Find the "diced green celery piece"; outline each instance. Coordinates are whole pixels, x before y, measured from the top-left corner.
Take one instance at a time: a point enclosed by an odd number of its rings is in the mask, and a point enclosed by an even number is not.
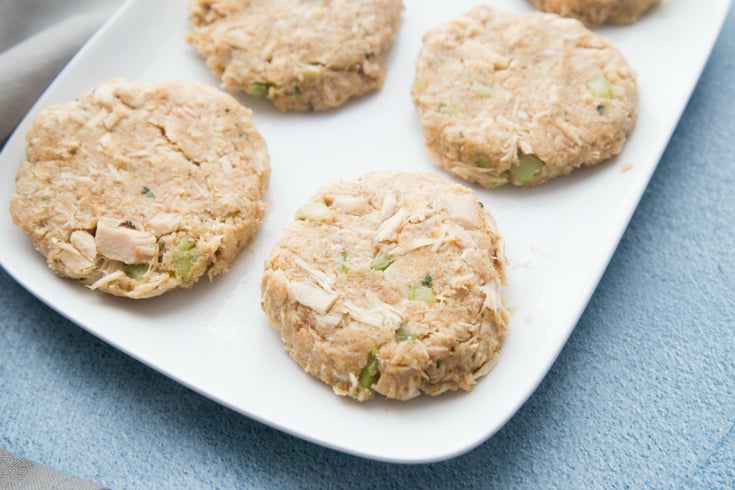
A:
[[[410,330],[404,323],[398,327],[395,331],[396,342],[413,342],[417,340],[417,335]]]
[[[140,279],[144,277],[147,272],[149,268],[148,264],[125,264],[123,268],[124,273],[129,277],[133,279]]]
[[[518,163],[510,168],[510,180],[515,185],[524,185],[531,181],[532,179],[545,165],[543,161],[534,155],[521,155]]]
[[[426,88],[427,88],[428,84],[425,80],[417,79],[416,79],[413,84],[412,89],[414,92],[419,93],[423,92]]]
[[[151,189],[146,186],[144,186],[142,190],[142,194],[147,197],[149,198],[153,198],[155,197],[154,194],[151,190]]]
[[[420,301],[425,303],[428,305],[432,305],[435,300],[433,289],[429,287],[421,285],[419,286],[413,285],[409,287],[408,299],[412,301]]]
[[[371,269],[378,271],[384,271],[394,262],[394,258],[390,255],[381,250],[379,250],[374,257],[371,263]]]
[[[457,116],[459,113],[459,111],[455,104],[445,104],[440,107],[440,113],[445,114],[451,116]]]
[[[248,94],[253,96],[262,97],[267,95],[270,85],[264,82],[252,82],[249,87],[247,91]]]
[[[504,171],[501,175],[493,176],[489,176],[490,180],[485,187],[491,189],[499,187],[507,184],[510,180],[509,173]]]
[[[344,273],[348,273],[350,272],[349,263],[349,255],[347,251],[346,250],[342,250],[341,255],[342,259],[342,263],[341,268]]]
[[[487,167],[489,163],[489,158],[486,154],[482,153],[478,153],[480,154],[477,154],[473,162],[475,166],[483,168]]]
[[[377,349],[373,348],[368,355],[367,362],[361,371],[359,378],[359,383],[360,387],[368,389],[376,383],[380,377],[377,356]]]
[[[314,202],[308,203],[303,206],[297,211],[296,218],[299,220],[305,220],[307,219],[317,221],[322,221],[327,219],[332,215],[332,211],[324,202],[318,201],[320,202]]]
[[[198,257],[198,252],[195,245],[195,242],[187,238],[177,244],[171,251],[171,258],[175,268],[176,274],[184,280],[191,280],[192,268],[196,264]]]
[[[304,74],[311,75],[317,75],[321,73],[324,67],[320,64],[316,63],[311,63],[303,65],[302,70]]]
[[[606,76],[602,73],[598,73],[598,74],[588,81],[587,86],[588,89],[594,96],[609,99],[613,98],[612,84]]]
[[[471,90],[481,97],[487,98],[492,97],[494,92],[492,88],[482,83],[477,81],[473,81],[471,86]]]

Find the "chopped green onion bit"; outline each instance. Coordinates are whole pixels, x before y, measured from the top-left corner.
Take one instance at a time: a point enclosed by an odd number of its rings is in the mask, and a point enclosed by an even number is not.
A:
[[[428,287],[432,287],[432,283],[433,281],[432,277],[430,273],[427,273],[423,279],[421,280],[421,284],[424,286]]]
[[[370,265],[371,269],[378,271],[384,271],[394,262],[394,258],[390,255],[386,253],[381,250],[379,250],[374,257]]]
[[[147,197],[149,198],[153,198],[155,197],[152,191],[146,186],[144,186],[142,190],[142,194]]]
[[[367,363],[366,364],[361,371],[359,378],[359,383],[360,387],[368,389],[376,383],[380,377],[380,374],[378,366],[377,353],[377,349],[373,348],[368,355]]]
[[[529,183],[535,175],[539,173],[544,166],[544,162],[534,155],[520,155],[519,162],[510,169],[510,179],[514,185],[523,185]]]

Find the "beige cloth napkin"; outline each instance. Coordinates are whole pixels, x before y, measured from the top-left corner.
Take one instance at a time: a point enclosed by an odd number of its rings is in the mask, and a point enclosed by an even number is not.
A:
[[[104,488],[92,482],[68,475],[48,467],[33,462],[10,453],[0,448],[0,488],[7,490],[100,490]]]
[[[28,110],[66,63],[114,11],[123,0],[0,0],[0,148]],[[0,489],[39,490],[95,490],[104,488],[95,483],[66,474],[15,455],[0,448]]]
[[[67,62],[122,2],[122,0],[0,0],[0,147],[34,102]]]

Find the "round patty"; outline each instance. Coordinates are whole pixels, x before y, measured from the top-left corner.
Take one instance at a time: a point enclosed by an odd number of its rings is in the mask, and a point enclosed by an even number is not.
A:
[[[28,132],[26,155],[16,175],[16,191],[11,200],[10,211],[14,222],[28,235],[54,272],[113,295],[141,298],[159,295],[175,287],[190,287],[204,274],[211,278],[226,270],[256,230],[267,207],[262,200],[268,185],[270,167],[265,143],[253,124],[251,112],[230,96],[203,84],[182,82],[144,83],[117,79],[104,83],[73,102],[43,109]]]
[[[361,400],[371,399],[376,392],[393,399],[406,400],[424,393],[436,395],[448,390],[470,390],[494,365],[504,337],[508,317],[501,296],[505,262],[501,239],[491,216],[470,189],[432,175],[397,172],[375,172],[347,182],[339,181],[325,185],[314,198],[297,212],[294,220],[275,246],[266,264],[262,282],[262,306],[270,323],[279,332],[289,354],[307,372],[333,387],[334,392]]]
[[[339,106],[349,99],[379,88],[384,81],[387,55],[399,26],[402,7],[402,0],[331,0],[325,1],[291,0],[193,0],[190,10],[190,20],[194,27],[188,38],[204,58],[215,75],[221,78],[225,87],[232,90],[241,90],[251,95],[268,97],[278,110],[325,110]]]
[[[653,6],[661,2],[661,0],[531,0],[536,7],[542,10],[559,14],[563,16],[576,18],[590,26],[596,26],[604,23],[619,24],[629,24],[637,21],[641,14]]]
[[[412,91],[430,154],[435,162],[455,175],[488,188],[508,183],[521,186],[535,185],[557,176],[567,174],[577,167],[596,164],[620,152],[636,120],[638,93],[635,77],[621,53],[606,40],[585,28],[579,21],[539,12],[520,14],[505,13],[486,6],[480,6],[426,33],[417,62],[416,78]]]

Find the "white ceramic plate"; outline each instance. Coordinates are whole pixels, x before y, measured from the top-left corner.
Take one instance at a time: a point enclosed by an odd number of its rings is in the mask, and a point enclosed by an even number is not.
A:
[[[545,375],[570,334],[603,273],[690,96],[727,12],[730,0],[668,1],[632,26],[598,29],[618,46],[639,74],[640,96],[639,121],[622,154],[607,163],[533,189],[477,190],[486,206],[493,211],[504,234],[511,263],[506,295],[513,314],[498,365],[471,393],[427,397],[403,403],[378,400],[362,404],[333,395],[331,389],[303,373],[284,352],[277,334],[266,322],[259,306],[259,284],[264,260],[279,234],[292,219],[294,211],[329,179],[355,177],[369,170],[394,168],[444,173],[429,162],[410,94],[415,60],[423,32],[478,2],[405,0],[404,20],[391,57],[386,84],[380,92],[352,102],[340,110],[319,114],[278,113],[263,101],[240,97],[255,112],[256,122],[268,144],[272,160],[271,207],[259,233],[231,271],[215,281],[150,300],[131,301],[103,295],[54,276],[29,241],[12,223],[7,212],[0,213],[0,232],[4,238],[0,261],[5,269],[37,297],[105,341],[185,385],[241,413],[302,438],[346,452],[385,461],[423,462],[447,459],[475,447],[496,432],[526,400]],[[119,76],[144,80],[185,79],[217,83],[184,38],[188,28],[185,2],[178,0],[130,0],[80,52],[34,107],[0,155],[0,201],[7,203],[13,191],[14,174],[24,148],[23,136],[36,112],[49,104],[68,101],[106,79]],[[494,1],[493,6],[513,11],[530,10],[526,0]]]

